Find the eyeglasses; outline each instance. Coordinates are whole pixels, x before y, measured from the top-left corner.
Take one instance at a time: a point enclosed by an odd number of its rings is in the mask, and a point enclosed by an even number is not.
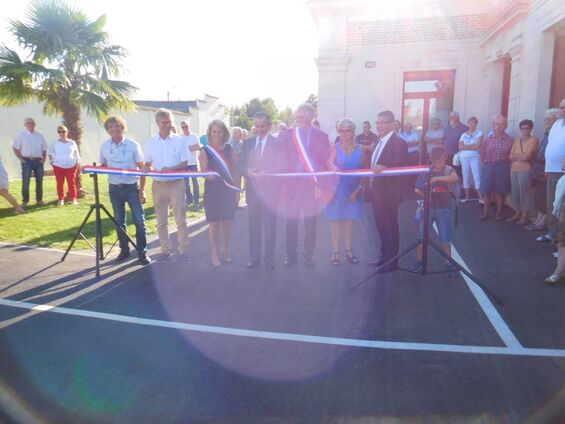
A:
[[[528,127],[520,127],[520,130],[529,130],[532,128]]]
[[[66,132],[68,131],[61,130],[56,131],[60,134],[68,133]]]
[[[338,129],[338,132],[352,132],[354,131],[350,128],[342,128]]]

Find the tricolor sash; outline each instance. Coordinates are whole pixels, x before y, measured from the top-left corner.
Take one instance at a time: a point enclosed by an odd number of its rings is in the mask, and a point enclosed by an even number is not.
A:
[[[242,190],[234,185],[234,180],[232,175],[227,164],[221,154],[212,147],[208,145],[202,146],[208,155],[208,157],[213,159],[218,166],[218,171],[225,185],[233,190],[242,191]]]
[[[302,163],[304,168],[307,172],[306,175],[315,173],[315,169],[308,153],[301,139],[298,126],[291,130],[295,147],[298,153],[298,155]],[[315,183],[318,183],[318,178],[313,174],[312,177]]]

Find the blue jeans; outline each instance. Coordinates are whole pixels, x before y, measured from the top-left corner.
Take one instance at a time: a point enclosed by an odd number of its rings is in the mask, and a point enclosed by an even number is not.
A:
[[[447,208],[430,208],[429,224],[430,228],[430,236],[432,230],[431,228],[433,223],[435,222],[437,226],[439,235],[439,239],[442,244],[446,244],[451,242],[451,209]],[[423,219],[420,219],[418,223],[418,241],[423,239],[424,226]]]
[[[125,204],[127,203],[131,211],[136,228],[136,243],[138,253],[147,253],[147,248],[146,229],[144,211],[139,198],[139,187],[136,183],[132,184],[109,185],[109,194],[114,213],[114,218],[123,229],[126,230],[126,215]],[[129,251],[129,244],[128,239],[121,231],[117,231],[120,250]]]
[[[38,159],[24,159],[24,161],[22,164],[22,199],[23,203],[28,203],[30,199],[29,192],[29,186],[31,177],[33,171],[35,177],[36,191],[36,201],[38,202],[42,201],[43,190],[42,187],[44,171],[44,163]]]
[[[190,178],[184,178],[186,197],[186,203],[189,204],[193,203],[198,204],[199,202],[199,194],[198,177],[194,177]],[[188,171],[197,171],[198,169],[197,165],[188,165]],[[194,195],[191,193],[190,184],[190,180],[192,180]]]

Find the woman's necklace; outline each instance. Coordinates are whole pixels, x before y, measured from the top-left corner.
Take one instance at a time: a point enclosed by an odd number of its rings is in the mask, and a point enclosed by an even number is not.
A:
[[[344,151],[347,155],[350,155],[355,149],[355,144],[353,143],[343,143],[342,141],[342,147]]]

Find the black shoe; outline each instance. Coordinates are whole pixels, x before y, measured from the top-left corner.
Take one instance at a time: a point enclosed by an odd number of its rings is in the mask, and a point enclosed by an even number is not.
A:
[[[143,265],[148,265],[151,263],[151,259],[144,253],[140,253],[138,256],[138,261]]]
[[[116,261],[119,262],[124,260],[130,256],[130,251],[128,250],[121,250],[118,256],[116,257]]]
[[[393,263],[394,264],[389,264],[385,266],[377,271],[379,273],[386,273],[394,271],[398,269],[398,265]]]
[[[285,268],[290,268],[294,266],[297,262],[297,259],[295,258],[287,258],[284,262],[284,264],[283,264]]]
[[[247,263],[246,268],[249,269],[254,269],[258,267],[260,263],[259,261],[251,261]]]
[[[369,260],[368,265],[375,267],[380,267],[386,261],[384,261],[381,259],[378,260],[370,261]]]
[[[275,267],[275,265],[273,261],[265,261],[265,269],[270,271],[274,269]]]

